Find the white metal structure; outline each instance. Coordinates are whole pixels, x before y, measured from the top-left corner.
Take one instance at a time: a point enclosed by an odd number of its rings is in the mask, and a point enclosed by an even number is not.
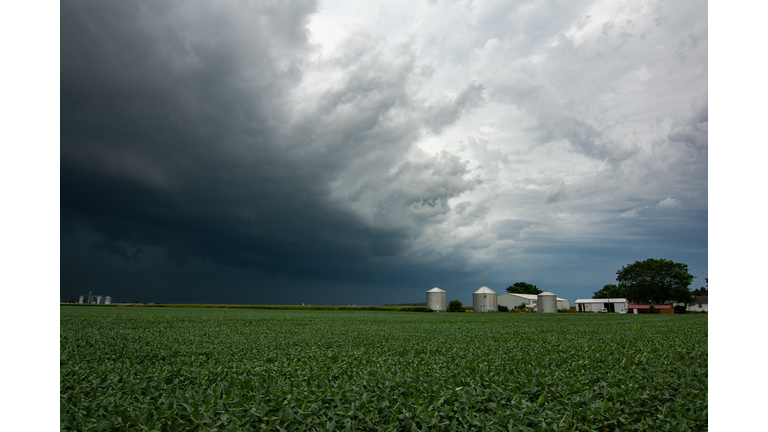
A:
[[[514,293],[507,293],[498,296],[498,305],[502,305],[511,309],[520,307],[521,303],[525,303],[529,308],[532,304],[535,310],[538,300],[538,296],[534,295]],[[570,310],[570,300],[557,297],[557,310]]]
[[[78,299],[78,303],[81,304],[85,303],[84,302],[84,296],[82,295],[80,295]]]
[[[541,313],[557,313],[558,308],[557,305],[557,298],[555,294],[547,291],[540,293],[537,297],[537,311]]]
[[[436,312],[445,312],[447,309],[447,295],[445,291],[435,286],[433,289],[427,291],[426,296],[427,308]]]
[[[111,304],[111,296],[105,296],[104,299],[104,304]]]
[[[473,312],[498,312],[498,301],[496,292],[495,292],[486,286],[483,286],[473,293]]]
[[[606,309],[607,312],[614,312],[623,313],[627,310],[628,302],[626,298],[610,298],[606,299],[580,299],[576,300],[577,312],[601,312],[602,309]]]

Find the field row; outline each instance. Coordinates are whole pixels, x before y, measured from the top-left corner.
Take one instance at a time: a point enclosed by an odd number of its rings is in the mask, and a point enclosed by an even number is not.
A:
[[[61,430],[481,430],[704,430],[707,426],[707,319],[706,315],[642,316],[560,314],[407,314],[392,312],[366,312],[61,307]]]

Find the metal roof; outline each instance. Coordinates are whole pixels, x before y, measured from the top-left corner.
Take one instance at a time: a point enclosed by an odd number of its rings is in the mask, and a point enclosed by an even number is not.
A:
[[[492,290],[486,286],[482,286],[482,287],[475,291],[474,293],[476,294],[480,294],[487,293],[485,294],[494,293],[495,295],[495,291]]]
[[[555,296],[555,294],[551,292],[547,291],[542,292],[537,295],[551,296]]]
[[[516,296],[530,300],[537,300],[539,296],[535,295],[526,294],[514,293],[506,293],[502,295],[512,295]],[[559,301],[567,301],[567,299],[557,297],[558,302]]]
[[[437,287],[434,287],[434,288],[427,291],[429,293],[442,293],[447,292]]]
[[[628,299],[622,298],[609,298],[607,299],[580,299],[576,300],[576,303],[626,303]]]

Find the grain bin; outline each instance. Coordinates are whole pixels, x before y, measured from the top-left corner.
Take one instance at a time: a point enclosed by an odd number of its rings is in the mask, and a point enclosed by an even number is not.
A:
[[[541,293],[537,295],[537,311],[544,313],[557,313],[557,299],[556,295],[550,292],[546,291]]]
[[[445,291],[437,287],[435,287],[427,292],[426,297],[427,308],[436,312],[446,312],[447,308],[447,295]]]
[[[486,286],[483,286],[473,293],[473,312],[497,312],[498,308],[497,293]]]
[[[112,298],[111,300],[111,296],[105,296],[104,299],[104,304],[111,304]]]
[[[84,296],[82,295],[80,295],[78,299],[78,304],[83,304],[84,302]]]

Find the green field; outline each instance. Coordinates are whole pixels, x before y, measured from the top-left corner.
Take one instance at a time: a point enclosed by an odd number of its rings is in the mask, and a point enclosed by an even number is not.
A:
[[[706,430],[708,406],[707,315],[685,315],[404,313],[399,312],[64,306],[60,310],[60,425],[62,430],[235,431],[262,430],[392,430],[396,431],[483,430],[525,431]]]

